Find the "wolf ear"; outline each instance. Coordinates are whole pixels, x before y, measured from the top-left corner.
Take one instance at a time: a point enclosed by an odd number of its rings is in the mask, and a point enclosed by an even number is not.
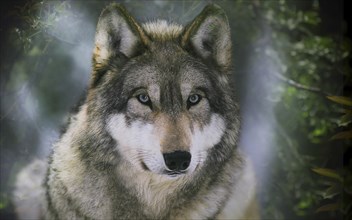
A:
[[[212,59],[219,67],[226,71],[230,68],[231,64],[231,43],[230,30],[227,18],[225,13],[219,6],[214,4],[209,4],[211,5],[206,6],[203,10],[191,23],[187,25],[181,37],[181,44],[184,48],[192,50],[199,56],[206,60]]]
[[[139,25],[123,6],[115,3],[113,3],[102,11],[98,21],[95,39],[95,46],[93,56],[93,64],[94,68],[98,68],[105,65],[110,57],[123,58],[130,58],[136,55],[143,48],[147,45],[149,40],[147,36]]]

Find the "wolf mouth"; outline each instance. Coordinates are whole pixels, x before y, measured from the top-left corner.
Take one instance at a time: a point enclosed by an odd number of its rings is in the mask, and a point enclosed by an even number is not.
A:
[[[200,163],[197,163],[197,164],[194,169],[193,171],[189,170],[189,169],[181,171],[178,171],[166,170],[161,174],[166,175],[167,175],[171,177],[176,177],[187,174],[188,173],[192,173],[199,169],[200,165]]]
[[[188,172],[186,171],[171,171],[167,170],[162,173],[165,175],[167,175],[171,177],[175,177],[180,175],[185,174]]]

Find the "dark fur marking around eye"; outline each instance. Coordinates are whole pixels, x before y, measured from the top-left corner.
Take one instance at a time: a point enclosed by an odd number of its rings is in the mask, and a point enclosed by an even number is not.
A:
[[[137,95],[136,98],[140,103],[144,105],[149,106],[152,111],[153,107],[152,109],[152,103],[150,98],[148,94],[144,93],[140,93],[142,94]]]
[[[187,100],[187,109],[189,109],[193,106],[197,105],[202,99],[203,97],[201,95],[197,94],[193,94],[189,96]]]

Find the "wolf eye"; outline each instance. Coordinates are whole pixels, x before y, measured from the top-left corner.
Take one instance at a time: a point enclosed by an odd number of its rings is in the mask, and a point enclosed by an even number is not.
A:
[[[150,99],[148,95],[146,94],[141,94],[137,96],[138,101],[143,104],[147,105],[150,101]]]
[[[188,105],[188,108],[199,103],[202,97],[200,95],[196,94],[193,94],[189,96],[187,101]]]

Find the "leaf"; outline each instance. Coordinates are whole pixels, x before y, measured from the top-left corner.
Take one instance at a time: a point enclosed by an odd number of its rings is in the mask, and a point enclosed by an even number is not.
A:
[[[335,179],[340,180],[338,181],[343,182],[343,180],[341,176],[337,173],[337,171],[331,169],[321,168],[313,168],[312,170],[317,173],[323,176],[329,177]]]
[[[337,203],[332,203],[330,204],[329,204],[322,206],[315,211],[318,212],[322,212],[331,211],[335,211],[339,209],[339,204]]]
[[[345,131],[338,133],[331,137],[331,140],[344,139],[352,139],[352,130],[348,130],[350,131]]]
[[[352,112],[350,112],[352,111],[348,112],[340,118],[339,125],[340,126],[346,126],[352,122]]]
[[[330,199],[339,194],[342,192],[341,187],[337,184],[335,184],[333,185],[326,190],[323,195],[323,198],[326,199]]]
[[[350,106],[352,106],[352,99],[351,99],[347,97],[341,96],[327,96],[328,99],[334,102],[345,105]]]

